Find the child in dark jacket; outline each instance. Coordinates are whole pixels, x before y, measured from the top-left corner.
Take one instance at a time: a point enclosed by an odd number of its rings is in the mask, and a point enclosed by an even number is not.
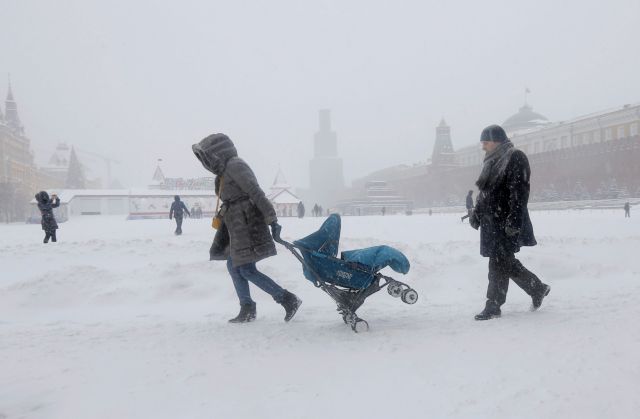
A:
[[[45,232],[43,243],[48,243],[49,239],[51,239],[53,243],[57,241],[56,232],[58,226],[53,213],[53,208],[59,207],[60,201],[58,197],[54,193],[50,198],[47,192],[42,191],[35,195],[35,197],[38,203],[38,207],[41,213],[41,222],[42,228]]]

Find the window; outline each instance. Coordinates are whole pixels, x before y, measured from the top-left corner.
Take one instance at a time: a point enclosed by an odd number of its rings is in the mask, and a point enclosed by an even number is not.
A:
[[[605,141],[610,141],[612,138],[612,128],[606,128],[605,131]]]
[[[600,130],[597,130],[593,132],[593,141],[596,142],[600,142],[601,138],[601,134]]]
[[[630,136],[634,136],[638,135],[638,122],[637,122],[630,124]]]
[[[584,144],[590,144],[594,141],[592,141],[593,137],[593,133],[591,132],[584,134]]]
[[[617,139],[620,139],[625,137],[625,131],[624,126],[619,126],[617,129]]]

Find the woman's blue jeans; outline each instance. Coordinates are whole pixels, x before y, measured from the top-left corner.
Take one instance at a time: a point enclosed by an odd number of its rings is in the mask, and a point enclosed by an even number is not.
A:
[[[233,268],[230,257],[227,261],[227,268],[231,276],[238,297],[241,305],[250,304],[254,304],[250,294],[249,281],[272,296],[276,302],[281,303],[285,290],[276,283],[271,278],[257,270],[256,263],[249,263]]]

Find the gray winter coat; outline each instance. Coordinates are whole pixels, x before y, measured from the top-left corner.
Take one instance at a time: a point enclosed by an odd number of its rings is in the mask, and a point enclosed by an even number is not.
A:
[[[252,170],[245,161],[237,157],[237,152],[231,140],[225,134],[213,134],[192,147],[195,154],[206,169],[217,175],[216,182],[216,192],[220,194],[222,205],[221,214],[228,233],[228,245],[224,242],[226,233],[224,229],[219,230],[214,239],[212,249],[217,248],[217,255],[211,254],[211,259],[224,259],[228,254],[234,267],[255,262],[276,254],[276,249],[268,227],[272,223],[277,221],[275,210],[260,187]]]

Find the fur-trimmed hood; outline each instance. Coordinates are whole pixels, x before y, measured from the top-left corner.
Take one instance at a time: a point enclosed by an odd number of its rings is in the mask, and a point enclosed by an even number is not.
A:
[[[227,161],[233,157],[237,157],[238,153],[233,143],[229,137],[224,134],[218,133],[208,136],[196,144],[192,145],[193,152],[206,169],[216,175],[222,174],[225,169]]]

